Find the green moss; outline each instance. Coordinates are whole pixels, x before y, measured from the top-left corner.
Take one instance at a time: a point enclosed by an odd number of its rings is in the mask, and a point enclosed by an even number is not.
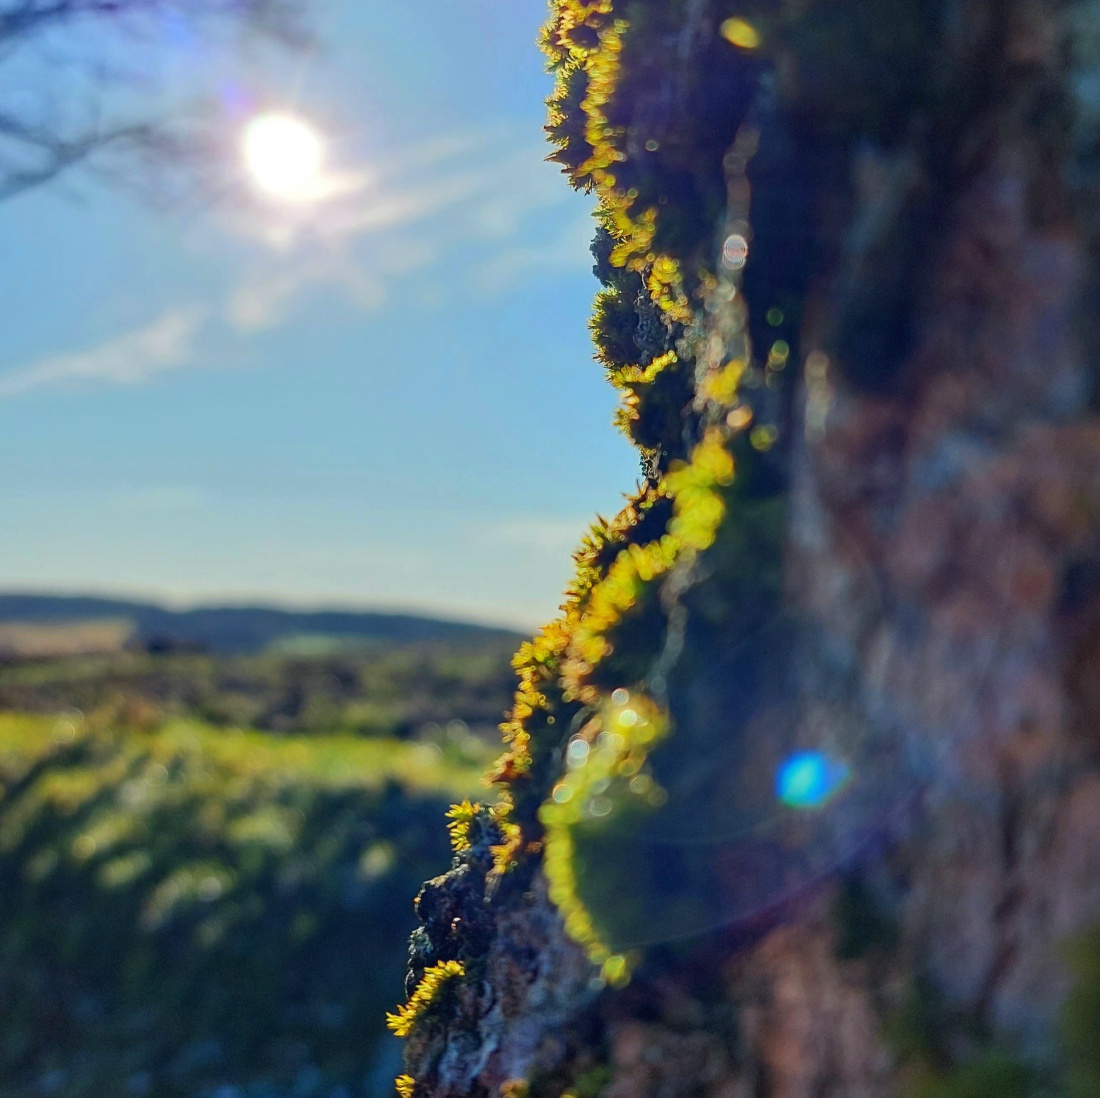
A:
[[[905,1082],[903,1098],[1061,1098],[1063,1091],[1050,1072],[1027,1062],[1008,1049],[991,1040],[987,1027],[975,1016],[952,1009],[932,982],[919,976],[914,980],[901,1010],[884,1024],[884,1034],[901,1064],[901,1077]],[[861,897],[856,904],[856,911],[865,911],[865,902]],[[957,1050],[961,1045],[969,1050],[961,1055]],[[866,919],[866,914],[858,914],[857,920]]]
[[[912,1091],[912,1098],[1037,1098],[1050,1092],[1044,1089],[1036,1073],[1006,1050],[994,1048],[986,1051],[976,1058],[941,1074],[932,1075],[917,1082]]]
[[[602,1048],[586,1052],[583,1062],[567,1064],[550,1073],[535,1072],[525,1085],[524,1098],[600,1098],[614,1076],[613,1069],[603,1061],[608,1051]]]
[[[946,1053],[947,1035],[966,1028],[965,1021],[953,1016],[929,983],[916,984],[904,1012],[887,1031],[898,1054],[917,1069],[912,1098],[1094,1098],[1100,1093],[1100,926],[1072,941],[1065,952],[1076,979],[1062,1007],[1060,1023],[1062,1064],[1056,1069],[1026,1063],[1005,1048],[985,1042],[981,1028],[971,1023],[971,1039],[982,1051],[958,1064]]]
[[[666,720],[651,704],[622,690],[584,736],[577,737],[570,747],[571,770],[555,787],[539,813],[546,830],[545,869],[552,901],[561,909],[568,932],[587,949],[593,961],[605,967],[605,975],[615,983],[628,974],[628,959],[615,950],[638,941],[647,916],[647,876],[636,876],[645,866],[644,857],[631,857],[640,821],[651,817],[663,802],[663,792],[645,770],[645,757],[668,732]]]
[[[613,1071],[608,1065],[601,1065],[589,1069],[578,1076],[568,1091],[578,1098],[599,1098],[613,1078]]]
[[[937,1068],[947,1064],[948,1058],[944,1038],[944,1030],[948,1024],[948,1010],[936,986],[929,979],[918,975],[912,980],[900,1008],[884,1021],[883,1035],[899,1059]]]
[[[1068,1092],[1071,1098],[1091,1098],[1100,1093],[1100,926],[1070,944],[1068,958],[1075,975],[1075,983],[1064,1005],[1061,1018],[1062,1042],[1067,1063],[1066,1078]]]

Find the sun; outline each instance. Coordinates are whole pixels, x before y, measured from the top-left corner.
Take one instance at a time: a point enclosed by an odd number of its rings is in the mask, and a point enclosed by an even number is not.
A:
[[[322,138],[316,129],[303,119],[288,113],[264,113],[253,118],[244,129],[242,143],[244,163],[257,186],[274,197],[291,202],[307,202],[319,197],[321,190],[324,149]]]

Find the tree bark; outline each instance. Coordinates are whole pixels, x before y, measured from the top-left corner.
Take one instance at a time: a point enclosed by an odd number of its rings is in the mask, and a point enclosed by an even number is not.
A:
[[[719,730],[744,699],[746,674],[736,629],[705,620],[723,592],[699,564],[681,586],[680,601],[704,626],[686,625],[667,700],[681,752],[705,758],[705,781],[682,765],[663,771],[672,798],[690,787],[697,821],[715,804],[743,798],[776,726],[852,745],[854,814],[801,852],[795,888],[779,887],[784,866],[765,864],[766,883],[751,885],[745,843],[715,859],[716,924],[678,943],[650,943],[629,987],[604,987],[548,900],[536,851],[521,870],[522,888],[495,888],[487,863],[465,860],[463,893],[453,877],[429,886],[435,896],[474,895],[489,943],[480,978],[458,988],[449,1014],[413,1033],[407,1064],[419,1095],[568,1094],[583,1098],[877,1098],[1100,1094],[1079,1034],[1100,1033],[1073,949],[1100,925],[1100,426],[1095,410],[1100,233],[1094,162],[1100,107],[1100,3],[990,0],[943,6],[935,48],[924,54],[940,94],[900,142],[832,144],[826,152],[840,165],[814,199],[818,259],[807,290],[784,460],[783,614],[792,629],[763,635],[747,735]],[[695,368],[701,380],[734,351],[741,298],[709,303]],[[743,195],[735,162],[729,194]]]

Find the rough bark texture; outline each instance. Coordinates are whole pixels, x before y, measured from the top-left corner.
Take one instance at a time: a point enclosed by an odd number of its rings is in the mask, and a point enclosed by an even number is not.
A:
[[[581,950],[568,941],[533,865],[527,881],[491,898],[485,962],[445,1024],[426,1027],[410,1044],[409,1067],[421,1094],[447,1098],[500,1093],[514,1079],[536,1094],[615,1098],[898,1098],[910,1094],[977,1096],[1062,1093],[1059,1016],[1074,978],[1064,945],[1100,922],[1100,423],[1090,406],[1096,372],[1098,215],[1082,151],[1092,140],[1095,49],[1100,5],[1002,1],[958,6],[942,66],[973,98],[945,136],[853,158],[854,190],[834,200],[837,263],[820,276],[807,308],[783,571],[787,605],[799,622],[796,675],[783,687],[786,722],[856,722],[894,747],[869,780],[889,784],[893,767],[905,769],[862,843],[797,897],[688,944],[652,949],[628,988],[601,990]],[[730,705],[737,688],[718,629],[686,636],[693,676],[671,690],[683,742]],[[869,385],[849,359],[876,347],[865,323],[902,306],[907,312],[908,345],[883,347],[885,382]],[[1020,1067],[951,1091],[951,1072],[1003,1048]],[[904,1020],[923,1010],[932,1014],[915,1045]],[[1067,103],[1077,115],[1073,130],[1057,122]],[[775,698],[757,716],[778,713]]]

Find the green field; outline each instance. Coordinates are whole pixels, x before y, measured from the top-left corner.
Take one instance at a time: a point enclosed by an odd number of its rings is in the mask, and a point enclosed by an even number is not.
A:
[[[385,1032],[384,1013],[403,998],[404,942],[413,925],[412,900],[421,883],[450,863],[442,811],[455,798],[484,795],[481,775],[494,750],[475,713],[507,701],[499,653],[460,655],[418,649],[333,664],[331,658],[120,655],[15,664],[0,668],[0,700],[24,710],[0,712],[0,1097],[55,1095],[61,1098],[233,1098],[290,1096],[336,1098],[391,1094],[400,1049]],[[235,718],[267,714],[267,729],[247,728]]]
[[[216,655],[193,653],[150,654],[139,650],[0,663],[0,711],[58,713],[74,707],[86,714],[110,709],[128,724],[153,723],[182,716],[225,727],[244,726],[280,733],[341,733],[408,738],[457,721],[493,742],[513,685],[509,662],[514,643],[493,638],[473,644],[436,643],[401,646],[380,645],[343,650],[301,637],[294,643],[256,655]]]

